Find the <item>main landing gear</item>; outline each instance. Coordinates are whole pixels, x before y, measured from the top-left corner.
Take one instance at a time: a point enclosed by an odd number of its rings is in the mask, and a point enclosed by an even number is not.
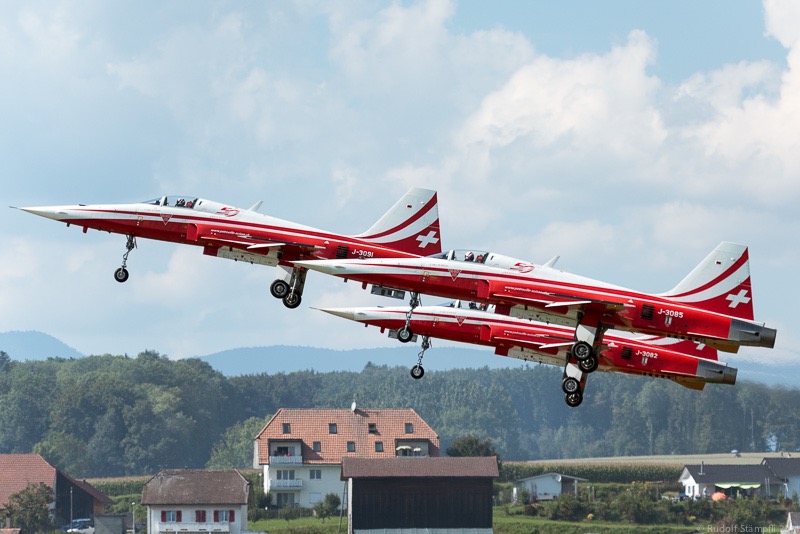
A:
[[[307,269],[301,268],[292,268],[279,265],[278,268],[282,272],[281,276],[272,283],[270,287],[270,292],[274,298],[281,299],[286,307],[290,309],[297,308],[301,303],[303,290],[307,273]]]
[[[123,283],[127,281],[129,277],[129,274],[126,268],[128,256],[133,249],[137,247],[135,237],[134,235],[127,235],[126,251],[123,256],[122,266],[114,272],[114,279],[118,282]]]
[[[576,340],[570,350],[562,379],[562,390],[565,395],[565,401],[569,407],[577,407],[582,403],[588,375],[596,370],[599,365],[599,345],[606,328],[598,320],[597,327],[587,326],[586,317],[581,317],[575,332]]]

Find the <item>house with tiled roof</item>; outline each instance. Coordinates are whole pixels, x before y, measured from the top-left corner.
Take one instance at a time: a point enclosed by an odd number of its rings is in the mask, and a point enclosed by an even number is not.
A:
[[[684,487],[684,494],[690,498],[708,498],[717,492],[721,492],[728,496],[749,496],[758,495],[766,497],[776,497],[783,492],[783,480],[767,466],[762,464],[749,465],[737,464],[708,464],[702,463],[698,465],[685,465],[679,480]]]
[[[178,469],[174,470],[162,470],[144,484],[141,503],[147,507],[147,518],[146,527],[149,534],[178,533],[182,534],[199,533],[241,534],[247,533],[247,510],[252,498],[250,483],[236,470],[213,470]]]
[[[423,532],[431,534],[449,533],[492,534],[493,480],[499,476],[497,457],[440,457],[418,458],[401,457],[380,459],[344,457],[341,470],[341,479],[347,483],[348,500],[351,504],[348,510],[348,533],[353,534],[375,534],[389,532]]]
[[[796,495],[800,497],[800,458],[786,457],[774,458],[766,458],[761,462],[784,481],[784,486],[783,493],[790,498]]]
[[[52,466],[39,454],[0,454],[0,511],[7,508],[10,496],[25,489],[30,485],[44,484],[53,489],[55,499],[50,508],[50,515],[57,524],[65,524],[72,518],[91,518],[95,515],[104,513],[106,506],[112,503],[111,499],[85,481],[79,481]]]
[[[321,409],[279,409],[269,422],[255,437],[255,467],[263,468],[264,491],[270,494],[272,505],[311,507],[330,492],[342,496],[344,488],[339,476],[343,458],[439,457],[439,438],[430,426],[412,409],[358,409],[354,406],[352,410]]]

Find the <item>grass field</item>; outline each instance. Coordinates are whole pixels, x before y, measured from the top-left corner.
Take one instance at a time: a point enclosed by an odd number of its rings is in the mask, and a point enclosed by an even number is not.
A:
[[[707,526],[688,527],[684,525],[644,525],[587,521],[578,522],[552,521],[541,518],[518,515],[509,516],[499,507],[494,510],[493,526],[495,534],[585,534],[589,533],[606,534],[618,533],[623,534],[674,534],[694,532],[707,532]],[[289,521],[281,519],[258,521],[249,525],[250,531],[263,532],[270,534],[334,534],[347,532],[347,522],[345,517],[340,525],[338,518],[328,519],[324,522],[314,518],[302,518]]]

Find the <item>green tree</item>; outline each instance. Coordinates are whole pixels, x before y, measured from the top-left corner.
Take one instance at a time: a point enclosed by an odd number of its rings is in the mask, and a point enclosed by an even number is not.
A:
[[[221,440],[217,442],[212,450],[210,459],[205,466],[209,469],[244,469],[253,467],[253,455],[254,439],[256,435],[270,420],[271,416],[264,418],[252,417],[242,422],[237,423],[226,431]]]
[[[447,456],[460,457],[491,456],[500,457],[495,449],[491,439],[487,438],[482,441],[477,435],[471,434],[456,439],[452,442],[451,446],[446,449]]]
[[[53,530],[54,526],[49,518],[49,506],[54,500],[52,488],[41,482],[37,484],[30,484],[25,489],[13,494],[9,498],[8,511],[11,517],[13,525],[21,529],[21,534],[33,534],[39,532],[47,532]]]
[[[334,493],[327,493],[322,501],[318,501],[313,507],[315,515],[323,521],[327,518],[330,517],[336,513],[341,503],[339,496]]]

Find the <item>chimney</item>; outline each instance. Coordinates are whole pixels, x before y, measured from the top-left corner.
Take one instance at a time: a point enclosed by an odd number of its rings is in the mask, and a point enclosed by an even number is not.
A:
[[[704,475],[704,463],[705,462],[701,461],[700,471],[699,473],[700,475]]]

